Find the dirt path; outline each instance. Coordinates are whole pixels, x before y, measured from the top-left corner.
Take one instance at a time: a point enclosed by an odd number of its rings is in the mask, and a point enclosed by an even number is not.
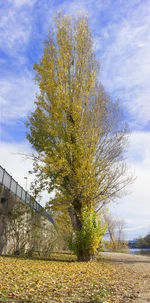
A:
[[[131,294],[127,296],[127,300],[124,293],[124,301],[118,300],[118,302],[126,302],[143,303],[150,302],[150,256],[133,255],[129,254],[121,253],[113,253],[103,252],[102,255],[105,258],[111,263],[111,262],[116,264],[119,268],[118,273],[120,269],[121,270],[126,273],[124,277],[122,282],[121,279],[118,275],[118,277],[120,280],[120,285],[126,285],[127,282],[130,282]]]

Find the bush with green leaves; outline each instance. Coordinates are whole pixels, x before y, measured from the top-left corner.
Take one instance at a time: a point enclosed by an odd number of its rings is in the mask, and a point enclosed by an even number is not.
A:
[[[97,249],[103,249],[103,241],[102,237],[105,233],[106,228],[106,224],[104,227],[102,224],[100,216],[98,218],[97,216],[93,206],[89,210],[87,206],[86,206],[82,209],[81,222],[81,228],[80,230],[76,230],[73,235],[69,241],[69,247],[77,256],[79,261],[87,261],[91,259],[95,259],[97,251]]]

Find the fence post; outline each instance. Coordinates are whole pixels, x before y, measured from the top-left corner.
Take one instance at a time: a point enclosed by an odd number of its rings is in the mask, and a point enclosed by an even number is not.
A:
[[[27,191],[25,191],[25,202],[27,205]]]
[[[17,197],[17,192],[18,182],[16,182],[16,195]]]
[[[21,201],[22,199],[23,188],[21,186]]]
[[[3,175],[2,180],[2,184],[3,186],[5,172],[5,169],[3,169]]]
[[[12,177],[13,176],[10,176],[10,180],[9,191],[11,189]]]

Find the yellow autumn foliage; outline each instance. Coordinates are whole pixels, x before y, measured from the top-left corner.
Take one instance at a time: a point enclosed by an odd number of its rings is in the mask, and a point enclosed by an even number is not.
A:
[[[43,189],[47,189],[49,193],[55,191],[48,204],[49,210],[58,214],[63,212],[67,213],[70,206],[72,209],[72,214],[71,221],[74,229],[80,229],[82,208],[86,206],[98,208],[109,201],[120,193],[120,191],[129,181],[128,176],[126,179],[126,167],[123,162],[122,155],[125,140],[126,128],[122,120],[120,120],[120,111],[118,105],[112,101],[99,81],[99,69],[100,65],[96,58],[93,46],[93,37],[88,25],[88,17],[80,14],[77,17],[65,16],[59,12],[54,19],[54,26],[50,28],[48,39],[44,44],[43,55],[39,62],[33,66],[36,73],[35,79],[39,87],[39,94],[37,94],[35,104],[35,110],[28,119],[27,126],[29,129],[27,137],[30,142],[37,152],[34,158],[34,165],[33,170],[36,175],[36,181],[33,186],[39,191]],[[76,216],[76,220],[72,219]]]

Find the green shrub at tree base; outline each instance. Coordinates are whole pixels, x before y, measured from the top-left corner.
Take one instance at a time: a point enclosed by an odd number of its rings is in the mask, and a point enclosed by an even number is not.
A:
[[[98,248],[103,249],[103,241],[102,237],[104,234],[106,229],[106,225],[102,227],[101,218],[97,218],[96,213],[93,206],[89,210],[87,206],[86,206],[82,209],[81,222],[81,228],[80,230],[76,230],[71,238],[70,237],[69,244],[69,248],[77,255],[78,261],[87,261],[93,259],[93,261],[96,257],[97,250]]]

